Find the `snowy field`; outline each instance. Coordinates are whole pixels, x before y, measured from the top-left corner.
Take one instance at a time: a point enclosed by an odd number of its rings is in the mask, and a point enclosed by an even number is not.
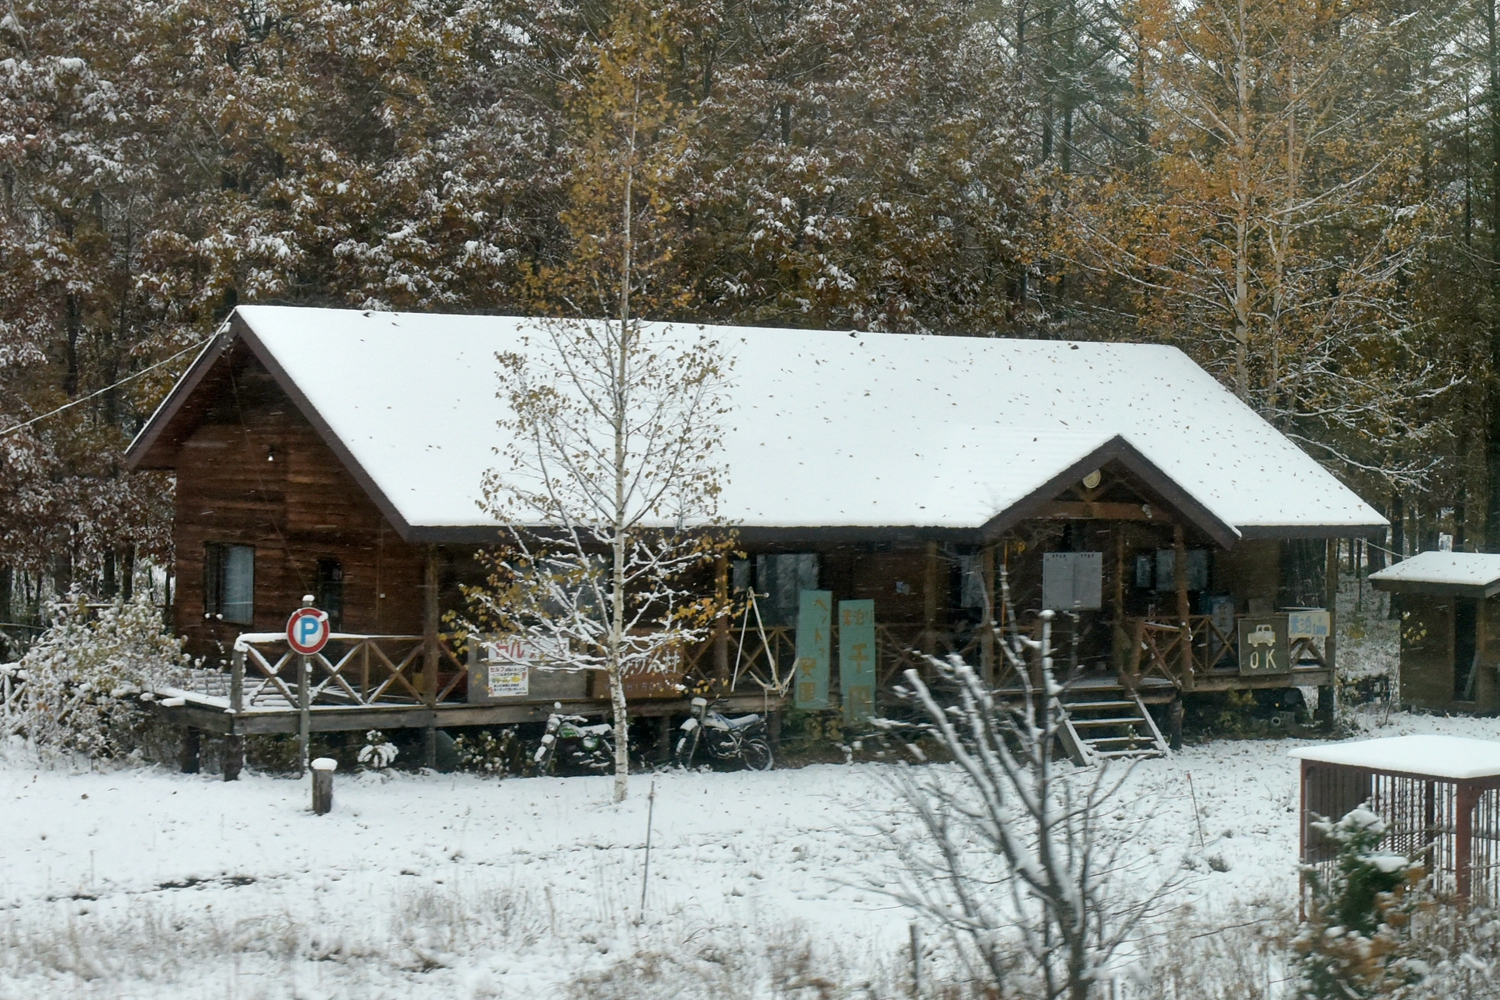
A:
[[[450,775],[341,776],[334,814],[311,816],[304,782],[251,775],[236,783],[145,768],[93,771],[46,765],[14,746],[0,760],[4,865],[0,869],[0,997],[231,998],[650,996],[685,970],[707,996],[802,995],[797,985],[839,984],[841,994],[891,995],[903,975],[909,914],[882,897],[894,860],[889,837],[870,828],[890,817],[889,766],[865,764],[737,774],[667,773],[633,778],[631,800],[618,808],[609,802],[610,778],[496,780]],[[1262,900],[1286,899],[1295,887],[1295,774],[1289,741],[1220,741],[1137,766],[1114,821],[1122,834],[1135,830],[1144,864],[1130,876],[1147,882],[1174,873],[1181,879],[1170,903],[1226,924],[1253,919]],[[1396,715],[1373,736],[1429,731],[1500,738],[1500,722]],[[645,916],[640,913],[648,789],[655,780],[657,800]]]

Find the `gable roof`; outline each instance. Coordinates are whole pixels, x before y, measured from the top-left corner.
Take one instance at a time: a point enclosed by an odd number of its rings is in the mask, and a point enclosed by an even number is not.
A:
[[[1489,598],[1500,592],[1500,554],[1441,551],[1425,551],[1369,575],[1368,579],[1376,589],[1398,592],[1408,592]]]
[[[1361,535],[1387,524],[1379,514],[1175,348],[1162,346],[647,324],[684,340],[711,336],[734,358],[722,455],[728,471],[720,512],[745,533],[760,529],[949,529],[993,537],[1108,459],[1122,463],[1221,545],[1242,537]],[[535,319],[250,306],[237,308],[223,335],[207,347],[133,442],[126,456],[133,467],[171,467],[172,424],[191,419],[190,396],[237,339],[254,352],[407,540],[451,541],[487,538],[494,524],[477,506],[482,474],[497,464],[504,404],[498,397],[497,352],[526,350],[522,338],[541,329]]]

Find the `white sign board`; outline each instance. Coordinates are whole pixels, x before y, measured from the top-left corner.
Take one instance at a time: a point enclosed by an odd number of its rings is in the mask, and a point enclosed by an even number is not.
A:
[[[1288,612],[1288,639],[1307,638],[1326,638],[1330,633],[1330,613],[1325,610],[1293,610]]]
[[[1043,557],[1043,608],[1056,610],[1096,610],[1102,607],[1102,552],[1067,552],[1063,553],[1045,553]]]
[[[513,697],[524,697],[529,695],[529,680],[530,668],[525,665],[511,665],[492,662],[487,665],[487,684],[488,694],[490,698]]]

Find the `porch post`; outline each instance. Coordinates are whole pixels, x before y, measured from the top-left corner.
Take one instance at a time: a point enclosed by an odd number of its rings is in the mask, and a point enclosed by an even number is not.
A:
[[[1190,607],[1187,585],[1187,552],[1185,544],[1185,531],[1181,523],[1174,525],[1174,573],[1177,598],[1180,635],[1180,687],[1191,690],[1193,683],[1193,665],[1190,620]]]
[[[926,560],[924,570],[924,624],[921,642],[923,653],[931,657],[936,651],[937,588],[938,570],[938,546],[936,541],[928,541],[926,548]]]
[[[1111,608],[1113,618],[1112,641],[1112,663],[1117,674],[1125,670],[1129,641],[1125,626],[1124,605],[1125,558],[1124,553],[1124,532],[1122,524],[1116,522],[1111,527],[1114,555],[1114,566]]]
[[[715,681],[720,690],[727,692],[730,681],[729,646],[729,621],[726,615],[729,591],[728,580],[728,559],[726,553],[720,552],[715,558],[715,593],[716,605],[719,613],[714,626],[714,665]]]
[[[1325,607],[1329,616],[1329,636],[1325,639],[1324,650],[1325,666],[1329,676],[1328,685],[1319,688],[1318,703],[1319,722],[1326,728],[1331,728],[1335,721],[1337,680],[1336,665],[1336,625],[1339,570],[1337,539],[1329,539],[1326,544],[1325,565]]]
[[[981,676],[987,688],[993,688],[995,681],[994,659],[995,655],[995,634],[997,617],[994,609],[995,595],[994,579],[995,573],[995,555],[993,543],[982,547],[980,557],[980,569],[984,599],[980,636]]]
[[[431,713],[423,734],[423,765],[430,768],[436,768],[436,728],[435,709],[438,684],[439,651],[438,640],[439,613],[438,588],[437,546],[429,544],[426,554],[424,589],[423,642],[423,697]]]

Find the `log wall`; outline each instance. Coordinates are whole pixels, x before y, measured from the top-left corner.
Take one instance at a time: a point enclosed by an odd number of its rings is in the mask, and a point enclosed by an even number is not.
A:
[[[315,593],[319,559],[338,559],[343,569],[343,630],[352,632],[418,634],[422,626],[423,549],[403,542],[338,458],[262,367],[250,359],[239,366],[229,392],[222,393],[203,421],[183,443],[178,455],[174,534],[177,578],[173,621],[195,655],[218,656],[241,631],[279,631],[304,594]],[[252,545],[255,549],[254,623],[247,626],[206,619],[204,569],[206,546],[211,543]]]

